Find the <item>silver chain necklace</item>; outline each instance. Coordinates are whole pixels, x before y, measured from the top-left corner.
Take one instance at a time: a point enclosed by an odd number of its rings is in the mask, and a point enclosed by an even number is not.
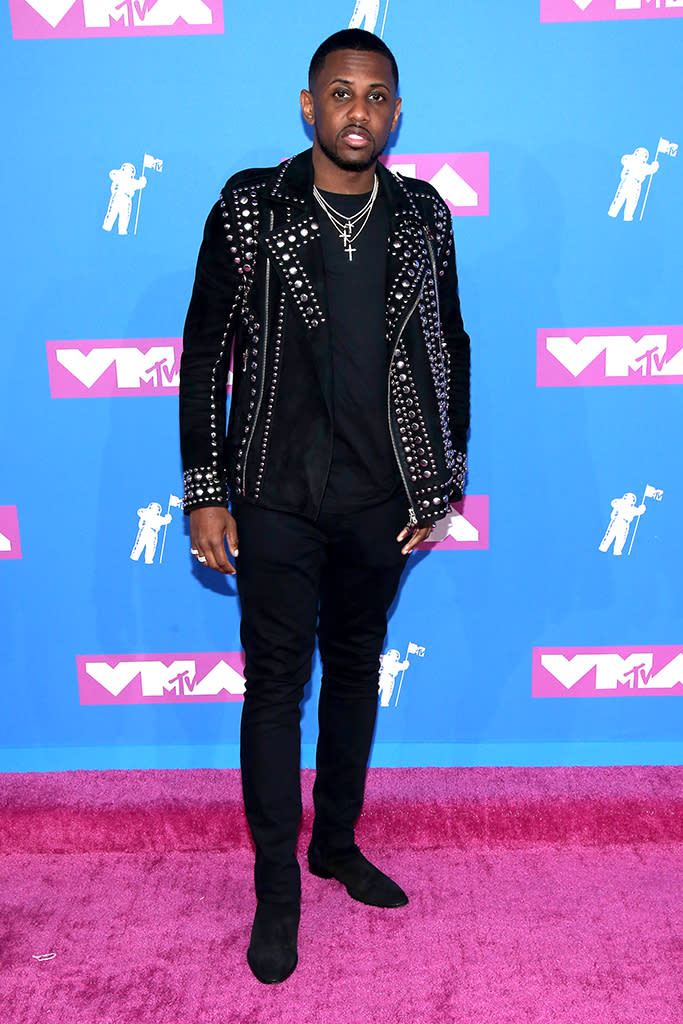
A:
[[[316,186],[312,186],[315,198],[322,208],[337,231],[351,263],[353,254],[357,251],[351,244],[359,238],[366,225],[372,212],[378,192],[379,183],[376,175],[370,198],[363,208],[353,216],[347,217],[339,212],[326,201]]]

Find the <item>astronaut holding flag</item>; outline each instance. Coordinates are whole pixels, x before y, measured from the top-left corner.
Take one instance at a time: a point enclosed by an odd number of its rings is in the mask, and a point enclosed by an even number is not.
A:
[[[608,211],[610,217],[616,218],[623,206],[624,210],[624,221],[633,221],[635,211],[640,195],[642,183],[649,175],[651,183],[652,176],[659,170],[659,164],[656,159],[649,164],[649,151],[643,147],[638,147],[631,153],[624,154],[621,159],[622,169],[619,183]]]
[[[664,492],[647,483],[642,501],[638,506],[636,496],[633,492],[627,492],[620,498],[612,499],[612,510],[609,524],[599,547],[600,552],[606,552],[613,543],[613,555],[618,556],[622,555],[632,521],[636,521],[627,555],[630,555],[641,516],[646,512],[645,499],[650,498],[661,502]]]
[[[135,192],[140,196],[141,190],[146,187],[147,181],[144,175],[137,179],[135,165],[125,162],[118,168],[113,169],[108,173],[112,183],[110,189],[111,194],[108,206],[102,226],[104,230],[111,231],[118,217],[118,235],[127,235],[132,208],[132,199]]]
[[[425,654],[425,648],[409,641],[405,660],[401,660],[399,650],[392,649],[380,657],[379,691],[381,707],[389,707],[394,690],[397,676],[400,671],[401,675],[394,705],[398,705],[405,670],[411,666],[408,656],[412,654],[423,658]]]
[[[158,534],[162,527],[164,531],[161,550],[158,564],[162,564],[167,529],[172,519],[171,508],[183,508],[182,498],[170,493],[166,515],[162,513],[162,506],[157,502],[150,502],[147,507],[142,507],[137,510],[138,520],[138,532],[130,556],[131,560],[138,561],[143,553],[145,564],[153,564],[158,541]]]
[[[138,520],[138,530],[134,544],[130,554],[132,560],[138,561],[143,553],[145,564],[152,564],[157,545],[159,529],[163,526],[167,526],[172,518],[170,514],[163,515],[161,505],[157,502],[150,502],[147,507],[142,507],[137,510]]]
[[[649,163],[649,151],[643,147],[636,148],[633,153],[624,154],[621,159],[622,169],[620,180],[608,212],[609,216],[616,218],[623,206],[625,221],[633,221],[635,212],[640,196],[642,184],[648,178],[648,184],[639,219],[642,220],[653,177],[660,167],[657,157],[661,154],[673,157],[677,155],[678,145],[660,136],[653,162]]]

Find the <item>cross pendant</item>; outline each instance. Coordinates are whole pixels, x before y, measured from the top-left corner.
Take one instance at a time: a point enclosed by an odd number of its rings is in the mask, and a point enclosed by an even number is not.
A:
[[[345,246],[345,250],[348,254],[350,263],[352,261],[352,254],[358,250],[350,245],[352,240],[348,239]]]

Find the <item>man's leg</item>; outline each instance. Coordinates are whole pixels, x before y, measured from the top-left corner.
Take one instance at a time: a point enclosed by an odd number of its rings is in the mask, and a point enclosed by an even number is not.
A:
[[[312,845],[324,854],[341,855],[354,851],[354,827],[362,806],[367,765],[377,713],[379,660],[386,633],[388,610],[395,596],[406,561],[395,538],[408,519],[405,499],[401,497],[348,516],[338,517],[333,532],[327,522],[321,524],[330,535],[330,550],[321,578],[320,616],[318,635],[323,668],[323,676],[319,706],[319,731],[314,792],[315,814]]]
[[[237,580],[242,609],[241,637],[246,657],[245,679],[246,683],[241,728],[241,764],[245,809],[256,848],[255,887],[258,900],[270,903],[297,901],[300,896],[300,873],[295,850],[301,811],[300,772],[300,702],[309,677],[315,638],[320,570],[324,555],[320,532],[315,525],[297,517],[238,502],[233,510],[237,521],[240,554],[237,565]]]

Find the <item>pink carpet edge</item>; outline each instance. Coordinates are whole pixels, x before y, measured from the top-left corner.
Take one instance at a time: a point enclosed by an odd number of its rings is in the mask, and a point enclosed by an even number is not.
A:
[[[385,841],[388,831],[394,849],[421,849],[429,842],[459,847],[500,843],[579,842],[683,842],[683,766],[562,767],[374,768],[369,770],[365,806],[357,828],[359,839],[371,846]],[[217,852],[250,846],[242,805],[239,771],[232,769],[84,771],[0,775],[0,853],[14,853],[195,850]],[[303,830],[311,828],[313,770],[302,770]]]

